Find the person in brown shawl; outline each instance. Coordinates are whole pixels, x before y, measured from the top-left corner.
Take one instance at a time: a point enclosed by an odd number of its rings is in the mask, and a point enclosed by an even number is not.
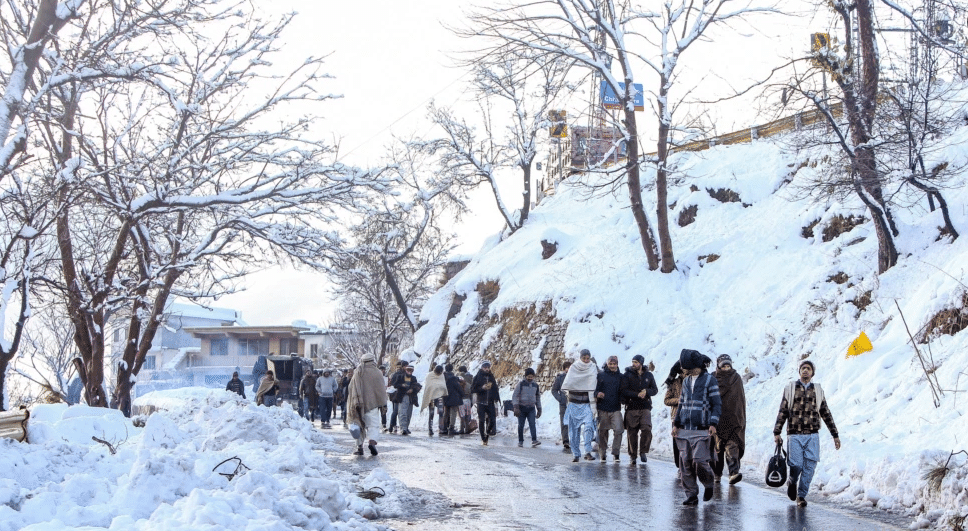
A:
[[[355,455],[363,455],[363,443],[368,441],[368,448],[372,456],[379,454],[376,447],[380,431],[381,421],[380,408],[386,406],[388,398],[386,389],[384,376],[376,364],[373,354],[365,354],[361,359],[361,363],[355,370],[348,386],[347,405],[347,421],[352,433],[354,424],[359,427],[360,433],[357,439],[358,445]]]
[[[722,402],[722,410],[717,433],[718,438],[717,451],[719,457],[714,464],[714,471],[718,479],[721,477],[725,463],[729,473],[729,484],[735,484],[741,481],[743,476],[740,470],[740,461],[745,451],[746,403],[742,377],[734,370],[730,355],[723,354],[717,358],[717,369],[714,375],[718,381]]]
[[[260,384],[256,394],[256,403],[261,405],[270,406],[276,405],[276,393],[280,388],[277,381],[274,378],[273,371],[266,371],[266,374]]]

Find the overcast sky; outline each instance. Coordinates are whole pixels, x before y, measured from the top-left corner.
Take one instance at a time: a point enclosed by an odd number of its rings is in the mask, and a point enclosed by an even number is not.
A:
[[[459,106],[468,100],[466,72],[453,67],[453,52],[470,46],[467,41],[456,38],[441,24],[462,25],[462,11],[472,4],[466,0],[420,0],[412,3],[395,0],[371,0],[360,2],[277,0],[259,5],[276,13],[298,11],[285,39],[286,59],[297,62],[310,55],[328,55],[326,71],[334,77],[325,88],[343,97],[327,104],[321,125],[327,137],[339,142],[343,162],[361,166],[376,165],[394,137],[425,137],[433,132],[426,120],[426,105],[432,100],[443,106]],[[807,1],[789,0],[781,6],[794,12],[787,16],[760,17],[750,24],[740,23],[728,29],[729,38],[717,38],[714,44],[700,43],[682,56],[681,68],[689,72],[679,88],[699,85],[696,95],[719,97],[731,86],[744,86],[752,79],[761,79],[770,69],[787,58],[804,55],[809,47],[809,33],[830,29],[829,12]],[[333,311],[324,275],[275,267],[247,278],[245,293],[225,297],[214,304],[240,310],[250,324],[286,324],[298,319],[322,325],[331,319]],[[455,229],[462,241],[458,253],[471,254],[478,250],[484,239],[500,230],[503,225],[492,198],[483,190],[474,200],[474,213]],[[756,113],[766,102],[736,101],[710,112],[720,134],[773,119]],[[642,120],[652,120],[650,113],[639,113]],[[640,132],[653,130],[640,125]],[[573,102],[579,108],[587,103]]]

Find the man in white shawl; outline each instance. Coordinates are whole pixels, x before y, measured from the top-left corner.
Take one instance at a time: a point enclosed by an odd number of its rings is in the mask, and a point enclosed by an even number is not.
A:
[[[434,413],[436,409],[434,401],[447,395],[447,390],[445,378],[443,374],[445,368],[439,364],[427,377],[424,383],[421,412],[425,409],[429,408],[428,428],[430,437],[434,435],[433,425]]]
[[[568,426],[569,432],[569,438],[573,455],[573,462],[578,462],[581,456],[582,434],[584,438],[584,460],[594,460],[592,453],[592,442],[595,437],[594,417],[593,412],[598,371],[597,367],[591,361],[591,354],[586,348],[580,351],[580,359],[570,366],[561,386],[562,391],[567,392],[568,402],[564,417],[564,424]]]
[[[346,421],[348,425],[355,425],[360,428],[360,433],[357,439],[358,448],[354,455],[363,455],[363,444],[367,440],[370,453],[375,457],[378,453],[376,448],[380,431],[381,421],[380,408],[386,406],[388,398],[386,391],[384,376],[376,364],[373,354],[365,354],[361,359],[361,363],[356,369],[348,386],[347,401],[347,417]]]

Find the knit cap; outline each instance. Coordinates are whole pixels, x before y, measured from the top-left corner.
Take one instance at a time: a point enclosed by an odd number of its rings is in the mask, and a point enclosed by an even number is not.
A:
[[[721,368],[725,365],[734,366],[731,358],[728,354],[724,354],[717,357],[717,368]]]
[[[640,355],[636,354],[638,355],[633,356],[632,360],[634,361],[638,361],[639,363],[644,365],[644,357],[641,355]]]
[[[526,369],[524,373],[525,377],[529,376],[530,375],[535,375],[535,371],[534,369],[529,367],[529,368]]]

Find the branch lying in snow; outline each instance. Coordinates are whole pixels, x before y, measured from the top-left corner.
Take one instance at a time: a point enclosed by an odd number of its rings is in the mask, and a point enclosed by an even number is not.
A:
[[[112,444],[105,440],[99,438],[95,436],[92,436],[92,440],[105,445],[107,446],[111,454],[114,455],[117,453],[115,448]]]

